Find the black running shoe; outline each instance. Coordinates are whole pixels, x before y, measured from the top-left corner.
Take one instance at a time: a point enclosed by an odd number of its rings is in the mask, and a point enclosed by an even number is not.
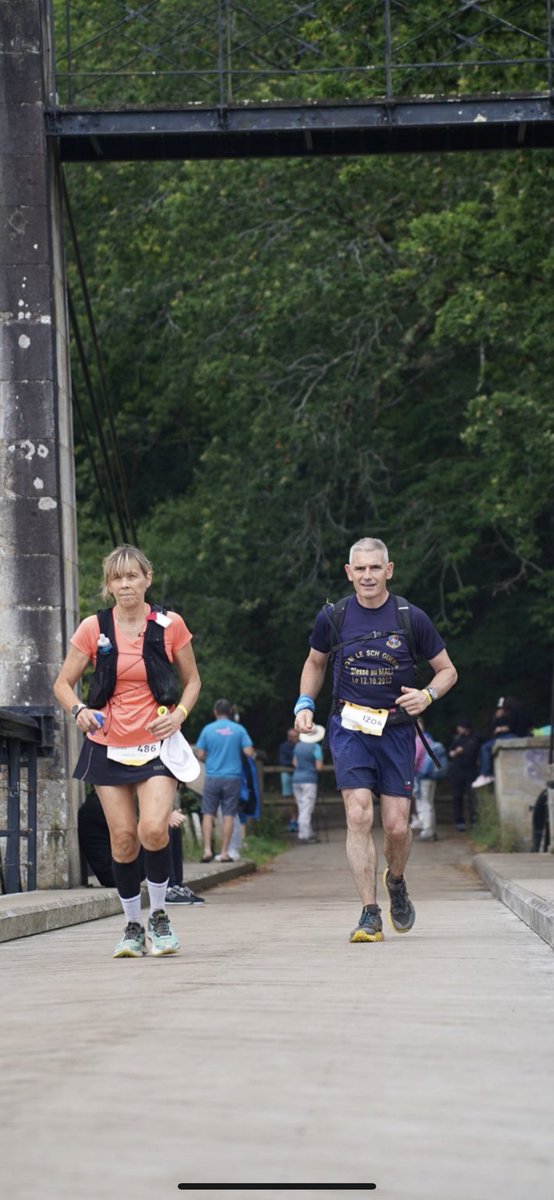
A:
[[[400,933],[407,932],[412,929],[416,918],[415,908],[409,898],[404,877],[395,883],[389,882],[390,871],[388,867],[383,874],[383,882],[388,892],[390,899],[389,921],[393,929]]]
[[[187,885],[175,885],[167,890],[165,899],[166,905],[177,904],[200,905],[205,903],[204,897],[197,895]]]
[[[378,942],[383,941],[382,923],[380,910],[377,905],[365,905],[362,911],[358,925],[352,932],[349,939],[350,943],[363,942]]]

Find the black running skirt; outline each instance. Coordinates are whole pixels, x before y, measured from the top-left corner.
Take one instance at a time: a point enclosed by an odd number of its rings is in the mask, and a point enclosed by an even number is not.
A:
[[[139,766],[126,765],[107,758],[107,746],[99,745],[86,736],[72,777],[92,785],[107,786],[129,786],[156,776],[175,778],[158,756]]]

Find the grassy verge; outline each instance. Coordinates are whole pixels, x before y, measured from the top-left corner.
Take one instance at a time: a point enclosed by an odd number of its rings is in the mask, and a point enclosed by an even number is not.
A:
[[[263,807],[261,819],[249,823],[243,845],[243,854],[258,865],[262,865],[276,857],[288,848],[288,844],[283,835],[282,815],[279,809],[266,800]]]
[[[242,849],[242,855],[259,865],[269,862],[287,849],[288,844],[283,834],[282,816],[278,808],[266,800],[263,807],[262,815],[259,821],[252,820],[247,823]],[[196,842],[187,828],[182,826],[183,853],[185,861],[200,862],[203,852],[202,845]],[[215,852],[219,851],[216,834]]]
[[[499,818],[493,788],[484,788],[479,790],[477,809],[477,821],[471,832],[471,839],[478,852],[492,851],[506,853],[517,851],[518,847],[518,836],[516,828],[507,823],[502,828]]]

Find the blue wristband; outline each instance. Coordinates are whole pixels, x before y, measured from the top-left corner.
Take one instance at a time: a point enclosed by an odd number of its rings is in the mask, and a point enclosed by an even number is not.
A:
[[[310,696],[304,695],[300,695],[294,707],[294,715],[296,716],[301,711],[305,709],[309,709],[313,712],[315,712],[315,702]]]

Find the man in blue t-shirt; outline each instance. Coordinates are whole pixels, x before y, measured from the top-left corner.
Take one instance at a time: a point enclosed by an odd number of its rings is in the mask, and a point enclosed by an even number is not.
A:
[[[215,819],[220,806],[223,820],[221,850],[216,861],[228,862],[232,861],[227,853],[239,804],[242,769],[242,753],[254,757],[255,753],[247,730],[232,718],[232,706],[226,699],[219,699],[214,706],[214,721],[203,727],[195,746],[197,757],[206,763],[206,775],[202,801],[202,825],[204,844],[203,862],[213,861],[212,838]]]
[[[355,592],[346,604],[338,649],[326,606],[318,614],[310,638],[310,650],[302,672],[299,698],[294,709],[298,734],[312,730],[315,701],[323,684],[329,655],[333,651],[334,709],[329,722],[329,745],[333,758],[337,784],[343,795],[347,822],[347,856],[363,906],[360,922],[349,938],[353,942],[383,941],[380,910],[376,902],[377,857],[373,837],[373,793],[379,794],[387,865],[384,878],[390,901],[390,923],[399,932],[407,932],[415,923],[415,909],[408,896],[404,875],[411,845],[409,814],[414,782],[415,718],[454,686],[458,675],[442,640],[426,613],[411,604],[409,608],[416,653],[427,659],[434,675],[425,689],[415,687],[415,669],[405,633],[399,624],[395,602],[386,585],[395,571],[384,542],[375,538],[364,538],[353,544],[345,570]]]

